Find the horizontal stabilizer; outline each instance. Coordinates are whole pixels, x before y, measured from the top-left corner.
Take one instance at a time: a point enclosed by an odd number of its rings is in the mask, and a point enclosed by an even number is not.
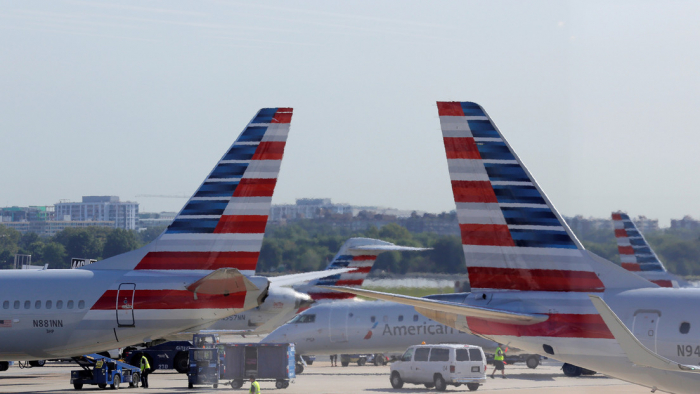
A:
[[[319,271],[315,271],[304,273],[285,275],[273,277],[268,277],[271,286],[288,286],[302,283],[317,279],[352,271],[355,269],[353,268],[341,268],[339,269],[335,269]]]
[[[691,365],[684,365],[665,358],[657,354],[646,347],[639,341],[602,299],[601,297],[593,295],[589,295],[589,297],[618,343],[626,354],[629,360],[636,365],[669,371],[700,372],[700,367]]]
[[[224,295],[248,291],[258,291],[259,289],[244,275],[237,268],[220,268],[206,276],[193,283],[186,288],[194,294],[197,300],[197,294]]]
[[[519,325],[529,325],[539,323],[547,320],[549,316],[538,314],[527,314],[495,310],[485,308],[469,306],[464,304],[400,295],[355,288],[331,286],[318,286],[323,288],[368,297],[407,305],[411,305],[415,307],[456,314],[464,316],[473,317],[495,322]]]

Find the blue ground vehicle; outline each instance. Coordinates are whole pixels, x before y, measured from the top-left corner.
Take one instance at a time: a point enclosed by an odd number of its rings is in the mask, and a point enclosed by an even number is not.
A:
[[[114,389],[118,389],[121,383],[129,383],[129,387],[138,387],[140,379],[140,368],[109,358],[96,354],[82,356],[73,358],[82,368],[81,370],[75,370],[71,371],[71,382],[76,390],[81,390],[84,384],[96,385],[104,389],[109,385]]]
[[[141,356],[145,355],[148,360],[151,367],[151,371],[173,369],[180,373],[187,373],[189,369],[189,351],[190,347],[211,347],[219,343],[218,335],[210,334],[194,334],[192,342],[188,341],[172,341],[153,346],[140,349],[136,348],[128,348],[124,350],[124,361],[129,364],[137,366],[140,365]]]
[[[259,381],[274,381],[278,389],[289,387],[290,380],[295,378],[295,349],[294,344],[288,343],[277,344],[269,343],[223,343],[214,348],[190,348],[190,369],[188,373],[188,387],[192,389],[194,385],[211,385],[215,388],[218,387],[219,380],[228,380],[233,389],[241,388],[252,374]]]

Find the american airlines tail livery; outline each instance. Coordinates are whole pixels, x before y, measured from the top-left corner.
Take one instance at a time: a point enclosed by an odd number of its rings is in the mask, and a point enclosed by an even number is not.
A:
[[[502,343],[650,388],[673,393],[695,393],[700,383],[700,316],[695,312],[700,301],[700,289],[680,289],[660,287],[586,250],[579,241],[482,107],[472,102],[438,102],[438,110],[472,293],[461,302],[448,302],[342,287],[330,287],[344,292],[412,305],[421,313],[444,324]]]
[[[293,275],[268,279],[254,275],[292,116],[292,108],[266,108],[260,110],[224,155],[164,233],[151,243],[139,249],[77,269],[51,270],[0,270],[1,305],[0,314],[0,360],[32,360],[66,357],[108,350],[163,337],[167,334],[206,324],[257,306],[264,300],[269,287],[327,276],[329,272]]]
[[[612,218],[622,267],[662,287],[681,287],[681,285],[687,286],[686,282],[668,272],[663,264],[632,220],[630,218],[628,214],[621,212],[614,212]]]

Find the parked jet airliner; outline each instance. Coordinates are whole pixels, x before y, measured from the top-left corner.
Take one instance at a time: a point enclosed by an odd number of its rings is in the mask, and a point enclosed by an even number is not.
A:
[[[401,246],[388,242],[374,239],[357,237],[348,239],[341,247],[325,270],[333,270],[347,268],[353,270],[292,286],[292,289],[280,287],[271,288],[264,303],[253,309],[227,317],[206,328],[205,332],[224,332],[238,334],[268,334],[316,302],[324,302],[340,299],[354,299],[354,295],[331,291],[317,287],[317,285],[341,285],[353,287],[361,287],[372,268],[379,254],[388,251],[425,251],[431,248],[424,248]]]
[[[700,301],[700,289],[680,289],[660,287],[586,250],[578,240],[481,106],[471,102],[437,102],[457,213],[472,292],[463,302],[448,302],[355,289],[336,287],[340,291],[413,305],[423,315],[502,343],[651,388],[674,393],[695,393],[700,383],[700,316],[695,312]]]
[[[265,108],[258,112],[164,233],[145,247],[77,269],[53,270],[0,270],[0,360],[35,360],[67,357],[103,351],[143,342],[214,321],[257,306],[263,301],[270,285],[290,285],[300,281],[326,276],[329,272],[295,275],[268,279],[254,275],[292,116],[292,108]]]

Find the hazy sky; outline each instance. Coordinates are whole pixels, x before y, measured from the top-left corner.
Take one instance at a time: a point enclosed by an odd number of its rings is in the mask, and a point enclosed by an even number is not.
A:
[[[435,100],[473,100],[483,105],[563,215],[607,216],[618,209],[667,221],[688,214],[700,217],[700,153],[700,1],[634,1],[528,2],[518,1],[359,1],[239,2],[217,1],[21,1],[0,2],[0,205],[49,205],[64,199],[78,201],[84,195],[115,195],[140,202],[142,211],[179,210],[185,199],[136,198],[137,194],[190,195],[260,107],[291,106],[296,111],[273,203],[293,203],[299,197],[329,197],[338,202],[440,212],[454,209]]]

